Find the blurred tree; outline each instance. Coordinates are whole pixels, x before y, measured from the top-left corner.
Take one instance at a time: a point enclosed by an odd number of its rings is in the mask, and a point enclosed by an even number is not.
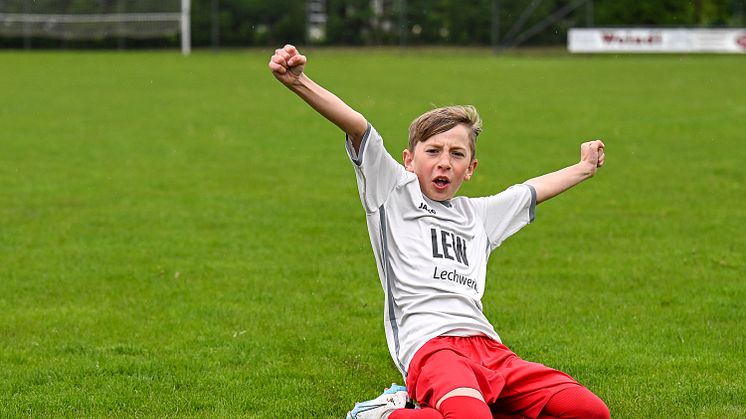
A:
[[[602,26],[651,25],[682,26],[694,24],[694,6],[692,1],[668,0],[648,1],[626,1],[622,2],[606,1],[595,1],[595,20],[597,25]]]
[[[327,11],[328,15],[327,28],[327,42],[331,44],[341,44],[350,45],[371,44],[374,37],[372,33],[371,22],[373,16],[369,0],[327,0]]]
[[[409,38],[413,44],[456,44],[461,45],[490,44],[491,34],[491,8],[492,0],[465,0],[461,1],[443,0],[432,1],[424,0],[408,0],[407,17],[407,27]]]
[[[305,42],[305,0],[284,0],[279,8],[276,1],[266,0],[221,0],[219,9],[220,41],[222,45],[229,46],[275,45],[282,42],[289,42],[301,44]],[[207,46],[212,44],[212,0],[192,0],[192,40],[194,46]]]

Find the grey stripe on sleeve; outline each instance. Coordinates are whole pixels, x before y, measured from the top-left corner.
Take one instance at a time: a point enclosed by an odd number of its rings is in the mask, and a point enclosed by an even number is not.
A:
[[[359,149],[359,153],[355,151],[352,145],[352,141],[346,133],[346,146],[351,157],[353,162],[358,166],[362,165],[364,151],[368,138],[370,135],[372,126],[368,122],[367,128],[363,136]]]
[[[526,186],[530,189],[531,195],[531,202],[529,210],[529,223],[533,222],[535,218],[535,210],[537,198],[536,192],[535,188],[531,185],[527,184],[523,184]]]

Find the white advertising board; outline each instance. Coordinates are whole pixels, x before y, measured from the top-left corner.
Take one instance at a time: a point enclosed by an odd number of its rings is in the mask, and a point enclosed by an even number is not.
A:
[[[571,28],[568,33],[568,48],[570,52],[577,53],[746,53],[746,29],[678,29],[641,28]]]

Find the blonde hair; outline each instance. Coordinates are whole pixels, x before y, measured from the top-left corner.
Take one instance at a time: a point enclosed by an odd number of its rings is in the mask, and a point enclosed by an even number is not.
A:
[[[471,159],[475,159],[476,145],[476,139],[481,131],[482,123],[481,119],[475,107],[468,105],[456,105],[433,109],[421,115],[412,122],[409,128],[409,136],[408,149],[413,153],[417,143],[425,141],[433,136],[447,131],[459,124],[464,124],[469,128],[469,132]]]

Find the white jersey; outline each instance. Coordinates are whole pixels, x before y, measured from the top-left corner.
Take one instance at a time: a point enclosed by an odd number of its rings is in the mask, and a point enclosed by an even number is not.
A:
[[[438,336],[468,336],[485,335],[499,341],[499,337],[483,313],[481,299],[484,293],[487,261],[491,252],[508,237],[533,220],[536,200],[534,188],[527,185],[516,185],[499,194],[481,198],[456,197],[446,202],[432,201],[422,193],[416,175],[408,171],[385,151],[382,138],[370,124],[357,154],[348,138],[347,150],[355,168],[360,197],[366,213],[369,233],[385,297],[384,320],[387,341],[391,355],[402,374],[406,377],[409,363],[417,350],[429,340]]]

